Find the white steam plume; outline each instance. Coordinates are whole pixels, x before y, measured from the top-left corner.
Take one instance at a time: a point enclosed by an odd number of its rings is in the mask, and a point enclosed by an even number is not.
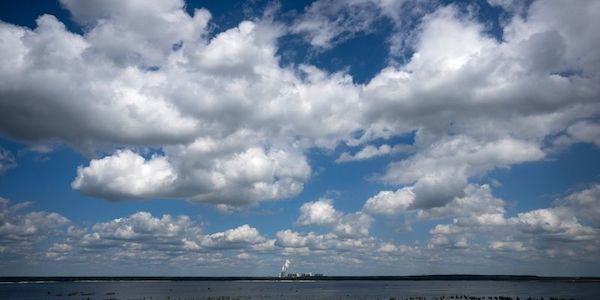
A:
[[[283,272],[287,270],[290,264],[291,263],[289,259],[286,259],[285,262],[282,267],[281,270]]]

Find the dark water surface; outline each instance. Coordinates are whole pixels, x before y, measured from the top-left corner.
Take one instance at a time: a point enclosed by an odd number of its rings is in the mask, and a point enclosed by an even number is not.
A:
[[[100,282],[71,282],[11,283],[0,284],[0,299],[170,299],[388,299],[392,298],[401,299],[413,297],[427,297],[424,299],[438,299],[442,296],[449,300],[451,296],[458,296],[489,297],[505,296],[525,300],[530,297],[547,300],[554,298],[593,300],[600,300],[600,283],[586,282],[512,281],[305,281],[186,281],[182,282],[172,281],[125,281],[119,282],[104,281]]]

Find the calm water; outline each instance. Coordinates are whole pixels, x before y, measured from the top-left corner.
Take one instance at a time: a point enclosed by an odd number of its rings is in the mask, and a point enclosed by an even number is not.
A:
[[[426,297],[431,300],[435,297],[459,295],[482,297],[507,296],[524,300],[529,297],[548,300],[552,297],[569,299],[594,300],[600,299],[600,283],[536,282],[464,281],[328,281],[306,282],[253,282],[231,281],[170,282],[162,281],[160,282],[83,282],[61,283],[20,283],[0,284],[0,299],[167,299],[233,299],[388,299],[393,297],[400,299],[411,297]]]

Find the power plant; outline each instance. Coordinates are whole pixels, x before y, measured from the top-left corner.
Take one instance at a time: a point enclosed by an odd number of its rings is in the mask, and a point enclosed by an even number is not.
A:
[[[291,263],[289,259],[286,259],[279,273],[279,278],[308,278],[319,277],[323,277],[323,274],[319,273],[306,272],[304,273],[286,273]]]

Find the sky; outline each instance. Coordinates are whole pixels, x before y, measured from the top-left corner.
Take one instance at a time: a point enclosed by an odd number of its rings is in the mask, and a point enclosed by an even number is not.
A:
[[[600,34],[600,1],[418,1],[414,0],[290,1],[77,0],[39,1],[0,2],[0,276],[16,275],[65,276],[275,276],[289,259],[289,272],[309,272],[333,275],[527,274],[563,276],[600,276]]]

